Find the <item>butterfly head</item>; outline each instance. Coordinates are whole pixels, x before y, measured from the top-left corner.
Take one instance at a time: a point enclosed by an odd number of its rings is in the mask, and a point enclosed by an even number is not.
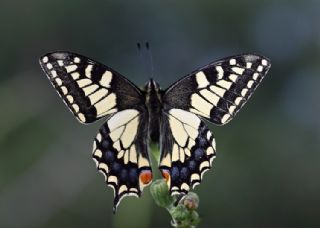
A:
[[[155,91],[155,92],[159,92],[160,91],[160,87],[158,83],[154,80],[151,78],[145,85],[145,91],[149,93]]]

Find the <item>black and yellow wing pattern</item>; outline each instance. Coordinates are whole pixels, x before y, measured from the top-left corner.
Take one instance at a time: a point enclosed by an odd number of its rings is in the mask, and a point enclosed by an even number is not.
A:
[[[161,157],[159,167],[168,184],[171,194],[175,194],[186,193],[191,188],[200,183],[204,172],[211,168],[212,162],[216,155],[216,151],[215,140],[213,135],[201,119],[203,118],[217,125],[223,125],[230,121],[241,108],[253,93],[268,71],[271,65],[269,60],[263,56],[253,55],[239,55],[222,59],[205,66],[182,78],[164,91],[163,100],[164,105],[161,139],[160,145],[161,151]]]
[[[40,65],[59,94],[70,110],[81,123],[91,123],[105,116],[108,118],[106,122],[101,128],[94,141],[93,151],[92,155],[99,171],[104,174],[106,183],[114,189],[114,211],[124,196],[131,195],[140,196],[143,187],[151,182],[152,175],[148,153],[148,148],[147,141],[148,137],[146,129],[148,119],[143,97],[140,89],[114,70],[95,61],[80,55],[68,52],[56,52],[45,55],[40,58]]]
[[[200,68],[189,75],[176,82],[166,90],[163,100],[168,106],[185,110],[193,113],[206,119],[210,122],[220,125],[225,124],[231,120],[251,96],[264,77],[267,73],[271,65],[270,60],[262,56],[249,54],[233,56],[222,59]]]
[[[89,58],[69,52],[54,52],[40,57],[40,65],[64,102],[79,121],[86,124],[94,122],[101,118],[106,117],[106,121],[100,129],[94,140],[92,155],[98,170],[104,175],[106,183],[114,189],[114,212],[123,197],[131,195],[140,197],[144,187],[152,182],[152,172],[149,157],[149,140],[159,136],[158,140],[160,151],[159,169],[166,180],[171,194],[185,194],[201,182],[204,173],[211,168],[213,160],[216,156],[216,144],[214,136],[205,124],[204,120],[220,125],[224,125],[231,120],[251,96],[270,68],[270,60],[262,56],[249,54],[232,56],[217,61],[203,67],[182,78],[164,91],[151,79],[144,92],[123,76],[114,70]]]

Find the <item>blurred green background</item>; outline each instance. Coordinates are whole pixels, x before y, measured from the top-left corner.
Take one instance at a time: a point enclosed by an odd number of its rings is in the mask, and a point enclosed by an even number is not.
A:
[[[149,189],[145,189],[142,198],[125,198],[120,205],[116,216],[112,214],[113,191],[105,186],[102,175],[98,174],[91,158],[92,141],[103,121],[87,126],[78,123],[57,95],[38,64],[38,57],[48,52],[59,50],[68,50],[88,56],[116,69],[138,85],[144,84],[149,77],[139,59],[135,43],[149,41],[153,52],[155,69],[154,78],[165,88],[182,76],[214,60],[230,55],[242,53],[257,53],[270,57],[272,64],[270,72],[249,102],[231,123],[222,127],[210,126],[216,138],[218,156],[213,165],[196,191],[200,197],[199,213],[202,219],[200,227],[320,227],[320,101],[320,1],[314,0],[302,1],[249,1],[191,1],[187,0],[167,1],[83,1],[42,1],[38,0],[22,1],[11,1],[1,0],[0,5],[0,178],[0,227],[169,227],[169,214],[163,209],[156,206],[150,196]]]

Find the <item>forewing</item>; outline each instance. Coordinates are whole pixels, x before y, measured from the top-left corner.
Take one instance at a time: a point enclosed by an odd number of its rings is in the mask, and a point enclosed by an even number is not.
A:
[[[201,182],[204,172],[211,168],[211,164],[216,155],[215,148],[215,140],[211,132],[200,118],[194,114],[180,109],[170,109],[165,111],[162,117],[161,134],[160,145],[161,155],[159,167],[163,176],[166,180],[171,194],[177,194],[181,193],[185,194],[193,187]]]
[[[143,111],[145,110],[129,109],[117,113],[111,116],[101,128],[94,141],[93,152],[93,158],[96,162],[97,168],[105,177],[106,183],[114,189],[114,211],[115,211],[121,199],[125,196],[129,195],[140,196],[142,191],[145,186],[151,183],[152,175],[148,154],[147,119],[147,113]]]
[[[40,59],[40,65],[63,100],[78,120],[82,123],[91,123],[102,117],[115,112],[134,107],[140,104],[143,99],[140,90],[127,79],[114,70],[91,59],[80,55],[68,52],[57,52],[44,55]]]
[[[239,55],[226,58],[210,64],[201,68],[180,80],[168,88],[165,92],[163,99],[164,103],[172,107],[186,110],[206,118],[209,121],[219,125],[225,124],[231,120],[241,108],[253,93],[268,71],[271,65],[269,60],[262,56],[247,54],[249,55]]]

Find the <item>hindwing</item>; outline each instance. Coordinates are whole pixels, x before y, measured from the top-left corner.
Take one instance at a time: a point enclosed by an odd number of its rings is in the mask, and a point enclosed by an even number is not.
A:
[[[93,152],[93,158],[96,162],[97,168],[105,177],[106,183],[114,189],[114,211],[115,211],[121,199],[125,196],[129,195],[140,196],[142,191],[145,186],[151,183],[152,175],[148,153],[148,147],[147,112],[135,109],[127,109],[112,115],[100,129],[94,141]]]
[[[171,194],[187,193],[192,188],[201,182],[204,172],[211,168],[211,164],[216,155],[215,140],[211,132],[200,118],[194,114],[180,109],[169,109],[164,112],[162,117],[160,147],[161,155],[159,167],[163,176],[166,180]]]

